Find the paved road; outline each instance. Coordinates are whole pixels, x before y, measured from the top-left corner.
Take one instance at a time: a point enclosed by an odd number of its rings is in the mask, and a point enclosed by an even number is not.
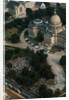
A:
[[[58,88],[61,90],[64,88],[65,84],[65,74],[62,67],[59,63],[59,61],[62,55],[64,55],[64,54],[63,50],[62,52],[60,52],[53,54],[49,53],[48,55],[48,59],[47,59],[49,64],[53,66],[51,67],[54,74],[56,75],[55,78],[56,85],[55,85],[52,87],[50,87],[54,90]]]
[[[35,52],[36,50],[36,49],[27,43],[26,42],[24,36],[24,35],[27,30],[27,27],[22,33],[20,37],[21,42],[22,42],[26,49],[28,46],[32,51],[32,48]]]
[[[16,99],[25,99],[25,98],[11,89],[7,87],[6,86],[5,91],[9,96],[10,96]]]

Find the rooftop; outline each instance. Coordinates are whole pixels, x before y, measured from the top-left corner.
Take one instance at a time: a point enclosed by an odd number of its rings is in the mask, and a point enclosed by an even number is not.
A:
[[[14,9],[15,6],[18,6],[21,5],[19,4],[24,2],[20,2],[13,1],[9,1],[7,5],[8,8]]]
[[[63,31],[59,33],[63,35],[66,36],[66,31]]]

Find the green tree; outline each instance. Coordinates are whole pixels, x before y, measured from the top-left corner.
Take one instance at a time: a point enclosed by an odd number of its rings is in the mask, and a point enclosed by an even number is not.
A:
[[[60,90],[58,88],[54,93],[54,97],[59,97],[60,93]]]
[[[32,70],[27,69],[29,68],[24,68],[23,70],[22,68],[21,78],[20,76],[21,84],[23,84],[25,86],[30,86],[36,82],[39,78],[40,77],[38,73]]]
[[[12,64],[9,62],[8,64],[7,62],[7,67],[10,68],[12,68]]]
[[[49,7],[45,10],[47,10],[47,16],[51,17],[54,13],[54,7]]]
[[[66,8],[62,8],[61,5],[59,8],[58,6],[57,13],[60,17],[63,25],[67,24],[66,23]]]
[[[7,19],[11,16],[9,12],[6,12],[5,15],[5,20],[9,20]]]
[[[39,88],[39,94],[41,98],[46,98],[53,97],[53,91],[52,90],[47,88],[46,86],[42,84]]]
[[[48,2],[44,2],[44,3],[46,7],[46,8],[50,7],[51,4]]]
[[[11,59],[14,53],[14,51],[12,50],[7,50],[5,53],[5,59],[6,61]]]
[[[38,73],[39,71],[40,76],[45,78],[48,79],[53,79],[54,77],[54,75],[51,69],[51,67],[52,66],[48,65],[46,58],[47,60],[47,55],[44,54],[43,51],[39,50],[41,51],[39,51],[35,54],[31,56],[31,60],[30,63],[34,68]]]
[[[16,79],[17,75],[16,77],[16,72],[14,70],[10,70],[7,74],[7,77],[14,79]]]
[[[61,6],[60,3],[55,4],[58,6],[56,7],[60,7]]]
[[[52,73],[51,66],[45,63],[44,64],[40,64],[40,69],[39,70],[41,77],[43,77],[47,79],[54,79],[54,74]]]
[[[12,34],[11,38],[11,42],[14,43],[16,43],[20,41],[20,37],[16,34]]]
[[[31,16],[31,15],[33,12],[31,8],[26,8],[26,10],[27,16]]]
[[[60,61],[59,61],[61,65],[66,65],[66,56],[65,55],[61,57]]]

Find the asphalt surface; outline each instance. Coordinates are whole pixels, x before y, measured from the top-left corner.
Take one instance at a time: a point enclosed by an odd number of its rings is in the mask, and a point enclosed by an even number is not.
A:
[[[22,96],[16,92],[11,89],[7,87],[6,86],[5,91],[9,96],[10,96],[16,99],[24,99],[26,98]]]

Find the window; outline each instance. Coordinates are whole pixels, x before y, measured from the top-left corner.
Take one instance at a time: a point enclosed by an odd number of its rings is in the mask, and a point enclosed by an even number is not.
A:
[[[20,12],[22,12],[22,7],[20,7]]]

